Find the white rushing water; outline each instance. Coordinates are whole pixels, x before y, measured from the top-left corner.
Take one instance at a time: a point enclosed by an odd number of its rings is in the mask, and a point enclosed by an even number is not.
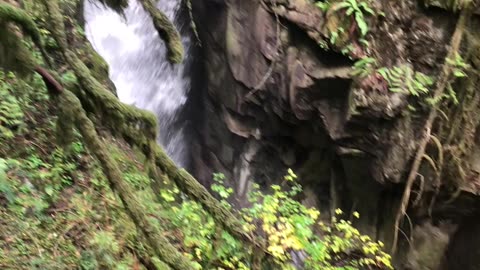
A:
[[[116,86],[119,99],[123,102],[151,111],[157,116],[160,128],[158,139],[172,159],[180,166],[186,166],[188,152],[184,131],[185,127],[178,116],[185,104],[190,86],[190,78],[184,74],[185,65],[181,64],[173,66],[168,62],[165,45],[154,27],[150,17],[136,0],[130,0],[129,5],[122,16],[95,1],[86,0],[85,5],[86,34],[95,49],[106,61],[109,65],[110,78]],[[157,5],[173,22],[180,8],[181,0],[159,0]],[[190,40],[186,35],[182,37],[187,59],[189,54]]]

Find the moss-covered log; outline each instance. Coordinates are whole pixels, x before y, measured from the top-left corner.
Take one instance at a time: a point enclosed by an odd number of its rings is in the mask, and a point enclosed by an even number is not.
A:
[[[78,94],[84,104],[88,106],[105,120],[104,122],[112,131],[117,132],[128,140],[135,140],[142,149],[148,148],[151,140],[155,140],[157,131],[156,117],[150,113],[125,104],[121,103],[116,96],[107,89],[93,77],[89,70],[76,54],[69,50],[62,16],[59,10],[58,1],[49,1],[43,0],[50,17],[50,29],[62,52],[67,62],[73,70],[84,93]]]
[[[201,204],[211,214],[213,218],[227,230],[235,236],[262,249],[263,245],[254,238],[254,236],[245,233],[241,224],[237,218],[230,211],[224,207],[208,192],[206,188],[199,183],[196,179],[183,169],[177,168],[175,164],[160,147],[156,147],[155,151],[154,151],[156,159],[156,165],[172,180],[176,183],[178,187],[192,199]]]
[[[166,43],[168,51],[168,56],[171,63],[179,63],[183,61],[184,55],[184,51],[180,36],[178,32],[175,27],[164,13],[157,9],[153,1],[151,0],[139,0],[144,8],[150,15],[153,21],[153,23],[157,31],[160,36]]]
[[[6,3],[0,2],[0,24],[7,22],[12,22],[18,25],[22,28],[23,32],[31,37],[33,41],[38,47],[42,47],[40,33],[36,25],[29,15],[24,11],[11,5]]]
[[[18,8],[6,3],[0,2],[0,37],[2,41],[0,44],[0,65],[6,70],[13,70],[21,74],[27,74],[33,71],[35,64],[32,57],[19,38],[17,33],[7,24],[12,23],[19,26],[25,35],[30,36],[30,37],[41,53],[46,63],[49,64],[49,59],[44,49],[39,30],[29,14]]]
[[[127,212],[134,222],[137,227],[143,234],[154,251],[156,256],[169,265],[172,269],[183,270],[195,269],[192,262],[173,247],[163,235],[159,228],[155,226],[148,220],[146,211],[140,202],[137,201],[133,191],[129,186],[122,178],[122,174],[116,162],[110,157],[108,149],[100,139],[96,132],[93,122],[87,116],[78,98],[71,91],[64,91],[59,97],[59,106],[63,106],[63,113],[69,112],[69,116],[82,136],[87,147],[92,154],[98,159],[109,182],[112,188],[119,196]]]

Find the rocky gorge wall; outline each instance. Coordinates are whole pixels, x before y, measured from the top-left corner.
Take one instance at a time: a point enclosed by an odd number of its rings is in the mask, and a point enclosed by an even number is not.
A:
[[[361,231],[385,242],[389,249],[392,245],[396,216],[411,167],[423,137],[430,108],[420,104],[414,112],[411,104],[418,105],[411,95],[389,91],[384,81],[372,76],[362,81],[350,74],[356,60],[374,56],[381,66],[409,65],[414,70],[433,77],[440,77],[459,15],[446,7],[442,1],[422,3],[414,1],[376,1],[371,4],[383,14],[369,19],[368,48],[354,47],[347,55],[340,50],[356,34],[350,30],[348,35],[340,35],[338,43],[327,45],[331,32],[340,27],[341,21],[337,15],[326,13],[307,0],[205,0],[192,2],[196,24],[202,46],[199,50],[202,58],[197,80],[201,111],[194,120],[199,139],[194,148],[193,170],[198,179],[208,185],[212,172],[223,172],[236,189],[238,204],[243,205],[245,195],[253,181],[264,187],[280,182],[288,167],[295,171],[304,187],[303,202],[318,207],[327,220],[336,208],[344,209],[347,217],[357,210],[362,217],[356,222]],[[440,144],[429,143],[425,152],[432,162],[422,162],[411,195],[415,201],[409,209],[407,218],[401,223],[399,248],[396,256],[398,269],[439,269],[440,265],[449,269],[462,269],[450,259],[459,250],[465,254],[480,247],[473,240],[460,236],[469,233],[470,216],[478,212],[479,139],[477,128],[480,120],[470,114],[479,109],[479,97],[475,92],[478,79],[478,18],[473,14],[467,25],[461,51],[470,67],[467,80],[451,82],[460,102],[460,106],[445,105],[440,119],[431,127]]]

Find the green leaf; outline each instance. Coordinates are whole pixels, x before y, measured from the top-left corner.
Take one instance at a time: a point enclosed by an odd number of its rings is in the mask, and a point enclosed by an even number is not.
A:
[[[45,193],[50,196],[52,196],[54,192],[54,188],[52,186],[49,186],[45,187]]]
[[[356,10],[359,10],[359,6],[358,5],[357,0],[346,0],[350,3],[351,7],[352,7]]]
[[[363,15],[360,13],[356,13],[355,16],[356,21],[361,33],[361,36],[365,36],[368,32],[368,26],[364,19]]]
[[[330,5],[327,3],[322,2],[318,2],[314,4],[321,9],[321,10],[325,12],[326,11],[330,8]]]
[[[335,44],[336,41],[338,37],[338,33],[337,32],[333,32],[331,33],[330,42],[331,44]]]
[[[466,73],[462,71],[457,69],[458,70],[454,70],[454,76],[458,78],[467,77],[467,74]]]
[[[339,4],[333,7],[335,8],[332,10],[337,11],[338,11],[338,10],[350,7],[350,4],[346,2],[343,2]]]
[[[361,2],[359,6],[367,13],[371,15],[374,15],[375,13],[375,11],[369,7],[368,3],[366,2]]]
[[[366,47],[370,46],[369,45],[369,42],[366,40],[362,38],[358,41]]]
[[[346,11],[346,15],[349,16],[354,12],[354,9],[351,7],[349,7]]]
[[[395,87],[391,88],[389,90],[394,93],[402,93],[406,92],[401,88]]]

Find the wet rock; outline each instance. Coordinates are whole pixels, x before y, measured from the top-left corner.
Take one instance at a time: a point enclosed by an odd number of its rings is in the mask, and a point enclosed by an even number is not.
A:
[[[336,207],[360,212],[362,218],[355,223],[363,231],[390,244],[393,230],[393,221],[404,186],[404,182],[422,134],[427,109],[421,106],[417,113],[407,109],[414,99],[406,94],[389,92],[384,80],[374,75],[362,81],[351,76],[353,61],[339,52],[335,46],[327,52],[318,45],[328,37],[327,30],[337,23],[306,0],[265,0],[261,3],[253,0],[229,1],[229,5],[215,4],[218,16],[210,19],[197,13],[205,60],[207,102],[212,105],[204,114],[205,121],[199,125],[202,143],[215,162],[206,162],[212,171],[225,171],[232,177],[231,181],[240,189],[239,196],[243,196],[253,180],[264,187],[280,181],[288,168],[294,168],[307,191],[304,199],[327,213]],[[443,11],[422,9],[416,1],[394,1],[382,0],[375,3],[386,14],[372,19],[369,35],[369,53],[377,59],[379,67],[410,66],[417,71],[436,76],[444,60],[447,45],[452,33],[455,17]],[[402,246],[402,252],[410,257],[408,264],[399,269],[435,269],[441,250],[448,244],[449,232],[425,222],[434,190],[432,170],[421,169],[426,182],[424,199],[412,218],[415,224],[413,234],[418,243],[412,247]],[[434,212],[449,220],[456,207],[440,210],[435,207]],[[474,57],[471,64],[480,65],[480,61]],[[435,246],[435,250],[427,251],[430,244]],[[473,170],[480,168],[473,160]],[[432,145],[428,150],[435,154]]]

